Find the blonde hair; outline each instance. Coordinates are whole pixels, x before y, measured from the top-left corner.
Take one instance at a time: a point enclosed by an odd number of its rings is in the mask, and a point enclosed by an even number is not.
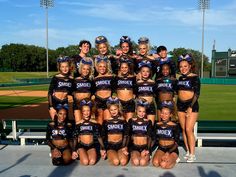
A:
[[[90,62],[93,64],[89,65],[91,64],[86,64],[81,61],[84,59],[81,60],[79,66],[80,66],[78,70],[79,74],[81,74],[83,66],[88,65],[90,67],[89,78],[91,81],[93,79],[94,75],[94,63],[92,59],[88,57],[86,57],[85,60]]]
[[[107,72],[105,73],[110,74],[112,74],[111,64],[109,60],[105,61],[103,60],[99,62],[98,63],[95,57],[95,68],[98,73],[100,73],[98,71],[98,67],[100,63],[104,62],[106,65],[106,70]]]

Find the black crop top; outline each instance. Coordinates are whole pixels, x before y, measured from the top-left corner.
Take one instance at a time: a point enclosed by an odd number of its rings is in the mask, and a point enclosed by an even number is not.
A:
[[[173,79],[169,77],[163,77],[159,78],[156,82],[156,88],[158,93],[162,92],[167,93],[165,92],[170,92],[174,93],[176,90],[177,80],[175,79]]]
[[[74,92],[79,93],[93,93],[94,88],[93,83],[92,81],[87,78],[82,78],[78,77],[80,78],[75,78],[74,83]]]
[[[177,124],[173,125],[165,125],[158,123],[156,123],[154,127],[155,139],[156,140],[173,140],[178,143],[179,142],[179,138],[180,134],[178,125]]]
[[[115,85],[114,89],[115,88],[118,90],[123,90],[125,89],[130,90],[134,90],[136,83],[136,78],[135,76],[129,77],[123,77],[117,76],[115,81]]]
[[[103,90],[113,90],[114,81],[114,77],[112,76],[106,76],[102,77],[96,77],[94,80],[94,84],[96,91]]]
[[[167,64],[170,66],[170,75],[175,78],[176,76],[176,65],[174,61],[170,58],[166,58],[162,59],[163,58],[157,58],[154,63],[155,63],[154,71],[156,74],[155,80],[156,80],[162,76],[162,65]]]
[[[71,142],[73,141],[73,127],[71,123],[65,123],[61,125],[57,125],[59,124],[55,121],[53,121],[48,124],[46,132],[46,137],[47,143],[50,147],[52,151],[54,149],[57,147],[53,144],[52,140],[67,140]]]
[[[94,123],[90,121],[84,121],[84,122],[77,124],[75,128],[73,136],[76,137],[80,136],[81,135],[90,135],[100,137],[101,135],[101,127],[96,123]]]
[[[141,82],[137,82],[136,85],[135,94],[138,96],[154,96],[156,91],[156,86],[155,82],[145,81]]]
[[[141,121],[141,123],[137,121],[139,120],[137,118],[136,121],[133,117],[131,120],[130,118],[128,122],[130,129],[130,133],[132,137],[151,137],[152,133],[152,124],[151,120],[147,120],[147,119]]]
[[[125,120],[117,119],[113,119],[105,121],[104,121],[103,125],[103,129],[104,133],[103,133],[106,137],[109,134],[117,134],[128,135],[127,128],[128,130],[127,126],[127,122]]]
[[[178,90],[182,90],[193,91],[197,97],[200,95],[200,80],[198,76],[190,76],[184,77],[186,76],[180,76],[178,81],[177,84],[177,88]]]
[[[68,92],[66,93],[70,94],[72,93],[73,85],[73,80],[72,78],[64,77],[60,77],[54,76],[51,81],[49,88],[48,94],[51,95],[55,92]]]

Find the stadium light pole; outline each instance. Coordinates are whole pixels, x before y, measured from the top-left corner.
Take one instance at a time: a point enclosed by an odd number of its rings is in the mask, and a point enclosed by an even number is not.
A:
[[[47,70],[47,79],[49,76],[49,72],[48,74],[49,70],[49,66],[48,55],[48,8],[53,7],[54,5],[54,0],[40,0],[40,7],[41,7],[45,8],[46,14],[46,62],[47,68],[46,66]]]
[[[199,0],[199,8],[202,12],[202,49],[201,64],[201,78],[203,78],[204,74],[204,34],[205,18],[205,10],[208,9],[209,9],[210,1],[211,0]]]

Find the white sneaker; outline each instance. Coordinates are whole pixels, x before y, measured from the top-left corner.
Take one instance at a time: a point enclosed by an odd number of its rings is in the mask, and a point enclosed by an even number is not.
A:
[[[192,154],[190,154],[187,160],[188,163],[192,163],[192,162],[196,161],[196,156]]]
[[[190,154],[189,155],[189,151],[188,150],[184,156],[184,160],[185,158],[187,160]]]

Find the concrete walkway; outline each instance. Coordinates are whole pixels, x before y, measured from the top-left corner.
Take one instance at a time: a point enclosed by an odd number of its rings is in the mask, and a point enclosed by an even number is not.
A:
[[[79,160],[68,166],[58,167],[51,165],[51,160],[49,156],[49,150],[48,146],[41,145],[41,146],[3,146],[0,145],[0,176],[3,177],[65,177],[69,176],[74,177],[143,177],[141,176],[150,177],[232,177],[236,176],[236,148],[206,147],[196,149],[197,162],[189,164],[184,161],[183,156],[184,151],[180,147],[180,154],[181,162],[172,169],[170,170],[165,170],[158,168],[156,168],[151,165],[147,167],[134,167],[129,164],[124,167],[114,167],[109,165],[107,161],[100,160],[95,166],[86,167],[81,165],[80,167]]]

